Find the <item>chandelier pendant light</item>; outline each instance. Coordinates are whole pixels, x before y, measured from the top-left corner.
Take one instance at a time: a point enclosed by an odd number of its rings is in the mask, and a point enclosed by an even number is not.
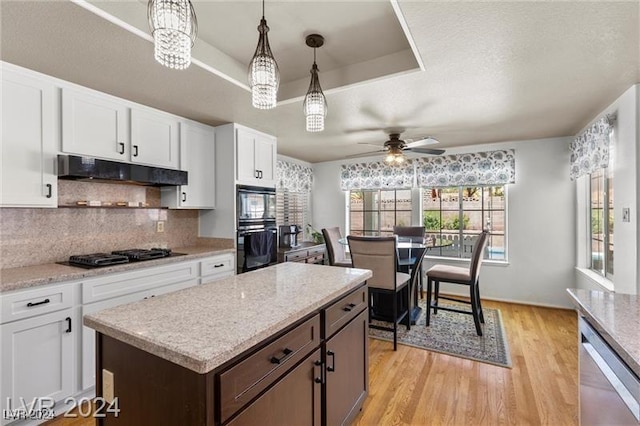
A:
[[[154,57],[160,64],[173,69],[186,69],[191,64],[191,50],[197,34],[197,21],[194,9],[190,0],[148,0],[148,19],[154,42]]]
[[[306,119],[306,130],[309,132],[319,132],[324,130],[324,123],[327,112],[327,102],[320,85],[318,74],[319,71],[316,62],[316,48],[321,47],[324,43],[324,38],[320,35],[316,34],[312,34],[306,37],[306,44],[314,49],[314,61],[310,71],[311,75],[310,85],[304,100],[303,109]]]
[[[280,77],[278,67],[274,57],[271,51],[267,34],[269,30],[264,14],[264,0],[263,0],[262,5],[263,12],[260,24],[257,28],[259,32],[259,37],[257,46],[253,57],[249,65],[248,77],[252,95],[252,104],[255,108],[262,109],[270,109],[275,107],[277,102],[277,92],[279,87]]]

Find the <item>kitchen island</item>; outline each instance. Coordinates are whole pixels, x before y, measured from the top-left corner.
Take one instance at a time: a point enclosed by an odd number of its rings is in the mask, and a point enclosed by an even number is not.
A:
[[[97,330],[97,396],[109,400],[117,397],[119,414],[107,413],[102,424],[187,424],[192,425],[239,424],[341,424],[354,418],[362,406],[368,387],[367,360],[367,296],[366,281],[372,272],[365,270],[288,262],[147,300],[106,310],[84,317],[84,325]]]

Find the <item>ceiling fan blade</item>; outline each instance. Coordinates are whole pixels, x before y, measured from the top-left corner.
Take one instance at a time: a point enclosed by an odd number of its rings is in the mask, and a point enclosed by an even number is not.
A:
[[[366,132],[383,131],[386,129],[382,128],[360,128],[358,129],[353,129],[345,130],[345,133],[357,133]]]
[[[410,151],[414,153],[428,154],[435,155],[440,155],[444,153],[446,151],[443,149],[439,149],[421,148],[415,147],[417,148],[406,148],[402,151]]]
[[[406,139],[404,140],[405,144],[406,147],[410,148],[414,148],[427,145],[439,143],[440,142],[436,139],[430,136],[425,136],[425,137],[410,139]]]
[[[358,142],[358,144],[365,145],[374,146],[380,148],[381,148],[381,144],[377,144],[364,142]]]
[[[383,149],[383,150],[372,151],[363,153],[355,154],[343,157],[344,158],[354,158],[370,156],[382,153],[387,151]]]

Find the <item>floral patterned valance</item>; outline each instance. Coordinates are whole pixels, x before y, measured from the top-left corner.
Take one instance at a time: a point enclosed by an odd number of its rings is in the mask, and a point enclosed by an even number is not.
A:
[[[612,119],[609,117],[602,117],[580,135],[576,137],[570,146],[571,155],[570,160],[570,178],[574,180],[586,174],[590,174],[601,168],[606,168],[609,163],[609,153],[610,137],[612,129]]]
[[[383,162],[358,163],[342,165],[341,176],[341,190],[370,189],[391,189],[412,188],[414,179],[414,166],[412,160],[409,160],[400,165],[389,165]]]
[[[495,151],[430,157],[417,159],[418,184],[423,187],[445,187],[477,185],[501,185],[515,182],[515,150],[499,150]]]
[[[276,189],[280,191],[297,192],[295,193],[311,192],[313,180],[313,173],[312,168],[296,163],[279,160],[278,159],[276,169],[276,177],[277,181],[276,185]]]

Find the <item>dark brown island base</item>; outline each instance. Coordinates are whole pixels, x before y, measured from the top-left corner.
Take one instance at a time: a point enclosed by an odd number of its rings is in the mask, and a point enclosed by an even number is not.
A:
[[[106,310],[84,317],[84,324],[97,330],[97,379],[98,425],[334,425],[349,424],[361,409],[368,392],[367,338],[368,332],[367,290],[366,282],[372,272],[365,270],[288,262],[135,303]]]

